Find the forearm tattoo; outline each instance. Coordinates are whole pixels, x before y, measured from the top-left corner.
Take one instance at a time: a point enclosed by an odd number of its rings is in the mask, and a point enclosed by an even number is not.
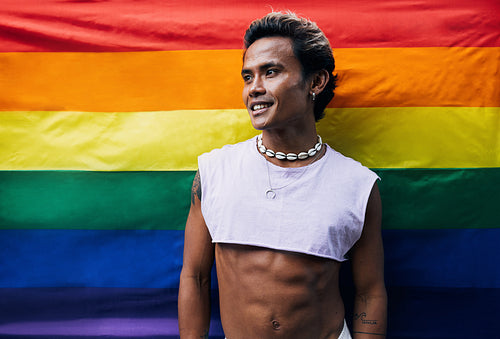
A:
[[[366,319],[366,315],[367,316],[365,312],[358,314],[354,314],[354,320],[361,320],[361,323],[367,325],[377,325],[377,320],[370,320]]]
[[[367,314],[364,312],[363,312],[358,314],[359,313],[354,314],[354,321],[360,320],[362,325],[377,325],[378,321],[379,320],[370,320],[366,319]],[[364,332],[360,331],[353,331],[353,333],[367,334],[381,336],[385,336],[385,333]]]
[[[209,331],[207,330],[206,329],[205,333],[200,336],[200,338],[204,339],[208,339],[208,335]]]
[[[201,182],[199,172],[197,171],[195,176],[193,182],[191,193],[191,201],[192,205],[195,205],[195,197],[197,197],[201,202],[201,194],[202,196],[201,187]]]

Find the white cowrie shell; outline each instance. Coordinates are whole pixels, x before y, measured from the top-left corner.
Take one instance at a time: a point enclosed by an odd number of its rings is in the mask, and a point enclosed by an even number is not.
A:
[[[275,152],[271,150],[269,150],[269,149],[265,151],[265,154],[269,157],[273,157],[275,156]]]
[[[287,158],[287,155],[285,153],[281,152],[276,152],[275,157],[280,160],[283,160]]]
[[[302,152],[298,154],[298,159],[303,160],[309,157],[309,154],[306,152]]]

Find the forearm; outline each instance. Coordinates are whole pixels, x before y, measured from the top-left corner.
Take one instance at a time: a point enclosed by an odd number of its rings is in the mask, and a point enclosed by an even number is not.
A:
[[[376,339],[381,339],[386,337],[387,317],[387,296],[385,290],[373,295],[358,295],[355,297],[353,321],[353,338],[358,339],[367,339],[371,338]]]
[[[209,327],[210,323],[210,279],[205,280],[194,277],[185,276],[181,274],[179,293],[178,304],[179,330],[181,339],[202,338],[208,338]]]

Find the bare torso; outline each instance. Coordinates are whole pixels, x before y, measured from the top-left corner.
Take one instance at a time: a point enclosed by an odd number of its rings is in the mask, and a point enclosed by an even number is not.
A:
[[[344,306],[339,292],[338,281],[340,263],[336,261],[307,255],[250,246],[226,244],[217,244],[215,251],[220,295],[221,319],[227,339],[265,339],[269,338],[324,339],[337,338],[343,328],[344,314]]]

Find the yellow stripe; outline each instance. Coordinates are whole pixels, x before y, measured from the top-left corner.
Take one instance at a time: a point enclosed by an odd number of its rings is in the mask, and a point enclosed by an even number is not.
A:
[[[500,108],[464,108],[438,107],[408,108],[378,108],[334,109],[323,123],[319,124],[318,131],[327,136],[332,147],[346,155],[351,156],[372,168],[459,168],[500,167]]]
[[[241,96],[242,83],[240,75],[242,50],[210,50],[206,51],[179,51],[112,53],[0,53],[0,62],[2,66],[0,80],[0,109],[5,111],[24,110],[70,110],[99,112],[182,110],[191,109],[232,109],[243,108]],[[500,107],[500,48],[455,47],[451,48],[436,47],[432,48],[397,48],[335,49],[335,53],[340,81],[332,107],[424,107],[458,106],[471,107]]]
[[[192,170],[197,168],[197,155],[226,144],[244,140],[258,133],[251,126],[245,110],[194,110],[181,111],[118,113],[52,112],[5,112],[0,115],[0,164],[2,170],[96,170],[100,171],[163,170]],[[500,108],[345,108],[328,110],[327,116],[318,126],[319,132],[332,147],[372,168],[452,168],[475,167],[500,167]]]

